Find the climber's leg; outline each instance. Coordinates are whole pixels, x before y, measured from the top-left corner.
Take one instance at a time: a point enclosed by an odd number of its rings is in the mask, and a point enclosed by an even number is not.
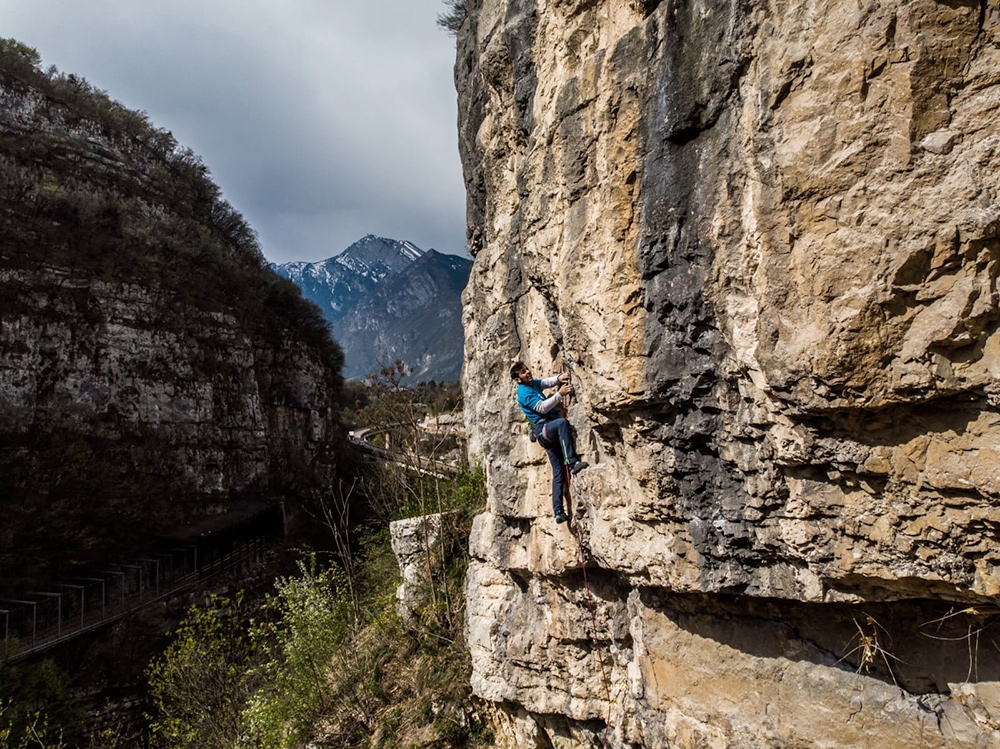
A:
[[[547,440],[556,441],[564,464],[570,468],[570,472],[575,475],[589,465],[580,459],[576,451],[575,444],[571,431],[569,422],[564,418],[558,418],[546,423],[543,430],[544,435]]]
[[[563,460],[557,447],[553,449],[547,449],[547,453],[552,470],[552,505],[554,515],[557,521],[563,522],[566,517],[563,501],[563,497],[565,489],[565,471],[563,465]]]
[[[544,429],[546,439],[557,444],[565,465],[572,465],[579,461],[570,429],[569,422],[564,418],[556,418],[546,423]]]

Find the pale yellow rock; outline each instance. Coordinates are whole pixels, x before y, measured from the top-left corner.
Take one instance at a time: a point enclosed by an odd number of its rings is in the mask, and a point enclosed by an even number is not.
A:
[[[521,738],[577,746],[601,741],[580,720],[604,721],[608,699],[594,666],[603,661],[627,690],[612,702],[611,745],[690,747],[998,746],[991,685],[1000,679],[1000,665],[986,652],[964,701],[951,698],[964,642],[929,638],[917,626],[956,608],[974,631],[1000,591],[1000,174],[1000,13],[988,4],[819,0],[741,5],[595,0],[481,0],[459,38],[459,117],[475,263],[465,295],[465,396],[471,448],[488,466],[489,510],[475,524],[471,580],[506,574],[503,585],[468,588],[475,691],[486,699],[510,704]],[[581,571],[548,508],[549,468],[537,446],[529,446],[505,368],[523,358],[541,376],[568,369],[578,390],[568,414],[590,467],[573,482],[574,506],[600,603],[624,638],[580,635]],[[908,665],[898,667],[882,645],[891,639],[907,648]]]

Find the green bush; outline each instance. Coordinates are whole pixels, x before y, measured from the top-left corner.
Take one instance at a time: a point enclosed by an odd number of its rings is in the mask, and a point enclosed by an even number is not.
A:
[[[65,678],[52,661],[46,660],[37,666],[22,666],[0,665],[0,747],[20,748],[27,747],[44,747],[51,749],[64,746],[64,740],[75,740],[81,737],[80,726],[84,719],[79,703],[71,694]]]
[[[299,563],[298,574],[277,579],[274,591],[256,611],[245,610],[240,601],[218,600],[206,610],[193,609],[168,650],[150,669],[151,691],[158,711],[153,717],[153,734],[162,746],[255,749],[297,749],[313,743],[323,746],[368,747],[405,745],[413,736],[424,736],[432,747],[486,746],[488,733],[468,717],[470,666],[462,632],[464,615],[461,585],[467,562],[467,539],[473,515],[486,501],[483,469],[474,467],[440,486],[442,503],[449,511],[440,542],[433,547],[432,596],[408,628],[397,617],[394,589],[400,579],[386,526],[378,522],[357,532],[355,579],[349,580],[340,566],[321,567],[312,553]]]
[[[207,608],[191,607],[186,619],[175,633],[173,641],[161,657],[154,661],[149,668],[149,684],[154,713],[149,717],[153,746],[169,749],[231,749],[241,745],[243,734],[242,712],[248,700],[260,685],[259,650],[257,642],[249,636],[250,611],[241,593],[231,598],[212,597]]]
[[[279,578],[276,582],[276,593],[267,599],[263,608],[271,616],[256,627],[251,635],[265,657],[265,664],[258,670],[262,685],[248,701],[242,716],[246,737],[242,745],[249,747],[297,747],[311,732],[315,724],[333,709],[339,696],[330,687],[329,667],[338,649],[346,643],[354,629],[354,610],[340,569],[334,566],[318,572],[315,555],[307,563],[299,562],[299,576]]]

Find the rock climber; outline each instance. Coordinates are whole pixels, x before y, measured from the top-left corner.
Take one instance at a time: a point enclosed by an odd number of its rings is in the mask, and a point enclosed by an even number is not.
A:
[[[577,454],[569,423],[565,417],[564,398],[575,393],[568,372],[540,380],[532,378],[532,374],[527,365],[519,361],[512,366],[510,372],[512,379],[517,382],[517,402],[530,423],[530,435],[546,450],[552,469],[552,504],[556,523],[563,523],[570,519],[564,508],[563,499],[568,479],[566,471],[575,475],[588,466]],[[557,387],[556,392],[546,398],[544,390]]]

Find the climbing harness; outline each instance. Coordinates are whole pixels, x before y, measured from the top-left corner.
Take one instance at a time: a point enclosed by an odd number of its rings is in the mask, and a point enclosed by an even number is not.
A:
[[[565,482],[565,499],[571,518],[570,524],[574,531],[578,546],[579,556],[591,619],[592,629],[591,639],[597,654],[608,706],[605,727],[602,737],[602,749],[607,749],[607,736],[610,725],[612,699],[611,695],[610,680],[605,667],[602,649],[597,636],[596,597],[590,587],[587,573],[586,552],[581,530],[573,504],[570,488],[571,471],[568,462],[567,446],[563,443]]]

